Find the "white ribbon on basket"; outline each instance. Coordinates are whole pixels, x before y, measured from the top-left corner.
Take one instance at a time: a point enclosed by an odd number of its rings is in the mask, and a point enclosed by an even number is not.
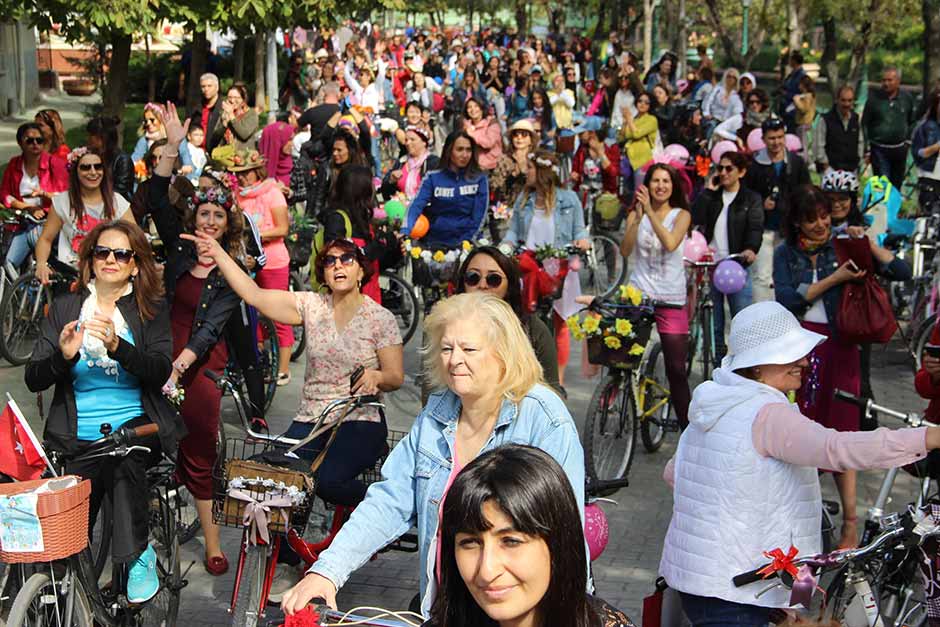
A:
[[[290,521],[286,509],[293,506],[293,502],[290,496],[284,495],[267,498],[261,501],[256,500],[252,495],[237,488],[229,488],[226,496],[245,502],[246,506],[243,515],[243,525],[249,528],[249,542],[254,545],[256,541],[256,535],[261,537],[266,545],[270,542],[268,527],[271,508],[277,508],[283,519],[286,526]]]

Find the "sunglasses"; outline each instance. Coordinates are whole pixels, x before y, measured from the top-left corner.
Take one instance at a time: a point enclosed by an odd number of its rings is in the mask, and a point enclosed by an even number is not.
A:
[[[91,163],[79,164],[78,169],[83,172],[88,172],[92,170],[104,172],[104,165],[101,161],[97,163]]]
[[[116,261],[121,264],[128,264],[135,256],[134,250],[119,248],[115,249],[102,246],[95,246],[93,253],[94,258],[99,261],[107,261],[112,254],[113,254]]]
[[[45,139],[41,137],[24,137],[24,144],[31,145],[42,145],[45,143]]]
[[[650,104],[650,100],[645,99],[641,99],[636,101],[636,104],[644,104],[648,105]]]
[[[720,165],[718,166],[717,167],[717,171],[720,172],[729,172],[729,173],[736,169],[735,166],[731,165]]]
[[[344,266],[351,266],[356,260],[356,255],[350,252],[346,252],[338,256],[336,255],[329,254],[324,257],[324,268],[334,267],[337,262],[339,262]]]
[[[756,105],[760,105],[762,104],[760,100],[754,99],[748,101],[748,105],[751,106]]]
[[[488,273],[485,277],[485,281],[487,286],[492,289],[498,288],[502,283],[504,278],[501,274],[495,273]],[[464,281],[467,286],[473,287],[477,286],[484,277],[478,272],[474,271],[470,271],[465,274]]]

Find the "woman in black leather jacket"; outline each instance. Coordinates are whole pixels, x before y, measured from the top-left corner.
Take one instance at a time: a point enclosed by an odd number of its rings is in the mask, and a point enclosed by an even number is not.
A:
[[[87,145],[98,150],[104,154],[105,163],[110,164],[113,190],[129,201],[133,198],[135,186],[135,180],[134,163],[130,156],[122,151],[118,131],[121,119],[114,117],[98,116],[90,120],[86,126],[87,137]]]

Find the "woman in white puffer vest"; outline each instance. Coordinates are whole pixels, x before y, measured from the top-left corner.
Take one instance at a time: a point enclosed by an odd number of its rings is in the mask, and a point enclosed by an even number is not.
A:
[[[695,389],[689,411],[690,426],[681,435],[676,454],[667,466],[663,477],[674,487],[674,512],[665,540],[660,572],[670,587],[680,592],[683,609],[694,627],[722,627],[728,625],[767,626],[771,608],[787,608],[789,592],[779,587],[756,598],[766,581],[735,588],[731,577],[765,564],[764,551],[795,545],[801,556],[821,552],[821,497],[817,469],[839,470],[897,467],[923,458],[929,449],[940,448],[940,427],[894,430],[882,428],[871,432],[838,432],[807,419],[787,397],[788,392],[799,389],[808,354],[826,337],[803,329],[797,319],[778,302],[762,302],[746,307],[732,321],[727,355],[711,380]]]

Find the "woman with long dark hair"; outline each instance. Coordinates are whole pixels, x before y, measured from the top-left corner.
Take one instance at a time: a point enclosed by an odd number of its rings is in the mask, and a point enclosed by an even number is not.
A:
[[[533,627],[628,627],[634,625],[628,617],[602,600],[587,594],[586,556],[580,517],[581,506],[563,469],[548,453],[531,446],[508,444],[479,455],[460,472],[447,492],[442,511],[439,586],[426,627],[506,627],[522,625]]]
[[[489,197],[488,177],[481,171],[477,161],[477,145],[465,131],[455,131],[448,136],[444,146],[439,170],[429,173],[424,179],[418,194],[409,207],[402,233],[409,236],[420,215],[424,215],[429,220],[429,229],[422,239],[428,243],[451,248],[458,246],[464,241],[475,241],[482,228],[488,207]]]
[[[531,97],[531,106],[532,116],[535,122],[536,131],[539,133],[541,145],[548,148],[554,147],[556,129],[557,127],[552,106],[546,91],[541,87],[534,90]]]
[[[34,118],[34,122],[39,125],[46,140],[46,150],[51,154],[60,158],[64,161],[67,157],[70,150],[66,142],[64,126],[62,122],[60,114],[54,109],[41,109],[36,114]]]
[[[88,148],[95,150],[101,154],[105,163],[109,170],[113,190],[129,201],[132,197],[135,186],[134,164],[130,156],[122,151],[119,130],[122,121],[118,117],[98,116],[90,120],[86,126]]]
[[[660,335],[672,402],[682,428],[688,425],[688,408],[691,396],[686,371],[688,348],[689,321],[686,306],[686,281],[682,244],[691,224],[690,205],[683,188],[679,174],[675,168],[666,164],[653,164],[646,173],[644,184],[637,189],[635,205],[628,215],[624,237],[621,243],[621,251],[625,258],[636,250],[629,282],[641,290],[645,296],[668,305],[657,307],[655,311],[657,328]]]

